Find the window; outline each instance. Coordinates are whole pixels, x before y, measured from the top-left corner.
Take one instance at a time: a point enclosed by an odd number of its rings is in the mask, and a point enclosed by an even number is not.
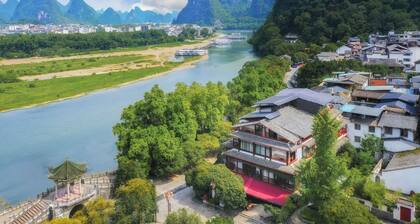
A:
[[[360,143],[361,141],[361,137],[359,136],[355,136],[354,139],[355,142]]]
[[[375,133],[375,127],[373,126],[369,126],[369,132],[371,133]]]
[[[269,131],[269,138],[273,139],[277,139],[277,134],[274,132],[270,130]]]
[[[354,129],[357,130],[361,130],[361,125],[356,123],[354,125]]]
[[[242,150],[253,153],[253,149],[252,144],[244,141],[241,141],[241,150]]]
[[[296,152],[291,152],[290,157],[290,161],[292,162],[296,160]]]
[[[385,134],[393,135],[392,134],[392,128],[390,127],[385,127]]]
[[[256,149],[255,152],[257,155],[264,156],[264,157],[269,156],[269,149],[265,147],[260,145],[256,145]]]
[[[408,137],[408,130],[406,129],[401,129],[401,137]]]
[[[263,136],[263,126],[259,125],[255,125],[255,133],[258,135]]]

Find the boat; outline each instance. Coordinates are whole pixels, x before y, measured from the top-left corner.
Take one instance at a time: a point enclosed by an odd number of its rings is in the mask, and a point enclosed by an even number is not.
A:
[[[208,50],[202,49],[183,49],[181,50],[177,50],[175,54],[177,56],[203,56],[208,54]]]

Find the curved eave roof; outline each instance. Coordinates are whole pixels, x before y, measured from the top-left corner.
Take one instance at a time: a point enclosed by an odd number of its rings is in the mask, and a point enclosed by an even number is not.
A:
[[[54,181],[59,182],[65,182],[74,180],[79,178],[84,174],[86,173],[87,169],[86,165],[77,163],[67,160],[66,159],[63,163],[58,166],[53,168],[49,168],[49,174],[48,178]]]

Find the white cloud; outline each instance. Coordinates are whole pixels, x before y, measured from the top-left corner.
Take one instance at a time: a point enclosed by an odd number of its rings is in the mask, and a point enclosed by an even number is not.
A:
[[[136,6],[140,7],[143,10],[150,10],[161,13],[164,13],[176,11],[180,11],[186,4],[188,0],[85,0],[89,5],[96,9],[105,9],[111,7],[116,10],[127,11],[131,9]],[[67,4],[69,0],[59,0],[62,4]]]
[[[161,13],[166,13],[175,11],[179,11],[186,5],[187,1],[188,0],[142,0],[138,3],[134,4],[134,6],[138,6],[142,9],[145,10],[149,10]]]

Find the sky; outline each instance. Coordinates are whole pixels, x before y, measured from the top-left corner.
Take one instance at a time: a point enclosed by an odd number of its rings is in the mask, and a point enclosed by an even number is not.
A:
[[[149,10],[154,11],[160,13],[166,13],[176,11],[180,11],[186,4],[188,0],[85,0],[89,5],[96,9],[105,9],[111,7],[116,10],[127,11],[131,9],[136,6],[140,7],[143,10]],[[69,0],[57,0],[65,5]]]

